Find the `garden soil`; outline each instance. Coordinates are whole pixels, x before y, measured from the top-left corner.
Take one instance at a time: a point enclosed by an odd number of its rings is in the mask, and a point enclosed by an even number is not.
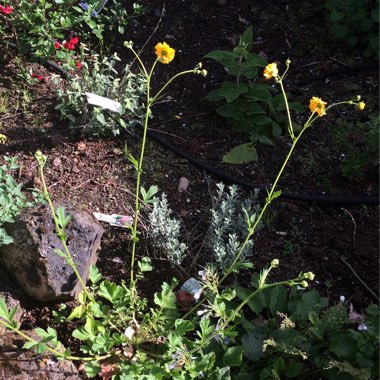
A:
[[[192,75],[182,76],[170,86],[162,99],[154,106],[150,129],[162,138],[204,163],[220,171],[255,185],[266,186],[273,182],[289,148],[289,138],[285,135],[277,140],[274,147],[258,146],[258,161],[250,164],[234,165],[223,163],[222,156],[232,148],[247,141],[245,136],[235,131],[215,111],[215,105],[204,100],[208,92],[220,86],[229,76],[220,64],[202,57],[211,50],[232,50],[241,34],[248,26],[253,25],[254,40],[253,49],[271,62],[278,62],[281,72],[288,57],[292,62],[285,83],[290,99],[307,105],[311,96],[318,96],[330,103],[354,98],[360,93],[367,104],[366,111],[359,113],[354,107],[344,106],[329,113],[306,132],[278,185],[282,190],[298,194],[358,197],[378,196],[378,163],[365,168],[360,176],[348,180],[342,176],[340,168],[343,152],[333,143],[332,134],[336,128],[344,129],[349,122],[365,122],[378,113],[378,69],[360,57],[360,51],[349,48],[329,36],[326,24],[326,13],[319,1],[302,2],[289,0],[264,2],[247,0],[153,1],[142,0],[146,11],[127,26],[125,35],[106,44],[110,52],[118,51],[125,65],[134,59],[123,46],[123,41],[132,40],[143,61],[150,65],[154,60],[154,44],[164,41],[176,49],[175,59],[168,65],[157,65],[153,82],[154,90],[177,72],[193,68],[201,60],[209,75],[205,78]],[[313,285],[334,304],[342,294],[352,302],[358,311],[376,301],[367,288],[378,294],[378,263],[379,233],[378,206],[358,204],[350,205],[308,202],[278,198],[271,206],[264,220],[265,225],[256,236],[251,259],[257,272],[277,257],[281,264],[272,276],[278,280],[296,276],[302,271],[313,271],[316,275]],[[39,70],[48,79],[29,88],[34,100],[10,115],[0,114],[2,132],[8,136],[7,144],[0,147],[0,154],[18,155],[20,167],[15,176],[28,188],[40,185],[33,153],[39,148],[47,155],[46,178],[51,196],[56,203],[73,204],[79,209],[107,214],[132,215],[135,174],[133,167],[123,153],[125,146],[137,156],[140,142],[126,132],[116,137],[95,138],[70,130],[65,121],[60,121],[47,69],[34,64],[34,70]],[[210,258],[204,244],[213,196],[219,179],[193,166],[185,159],[149,139],[147,146],[143,182],[145,189],[154,184],[167,194],[174,215],[183,221],[183,238],[191,249],[184,263],[185,273],[171,266],[161,253],[146,243],[141,244],[138,256],[149,255],[153,258],[154,270],[141,284],[141,291],[149,296],[158,290],[162,281],[177,277],[180,283],[195,275]],[[103,223],[104,230],[98,264],[105,278],[116,281],[129,280],[130,240],[128,230]],[[30,303],[24,325],[29,327],[49,323],[51,306]],[[16,80],[17,68],[12,60],[2,64],[0,84],[2,92],[10,88]],[[182,176],[190,182],[185,192],[177,190]],[[143,213],[141,228],[145,237],[149,235],[147,219]],[[244,272],[236,280],[245,283],[252,273]],[[266,194],[263,190],[258,198],[263,202]],[[131,69],[137,70],[136,61]]]

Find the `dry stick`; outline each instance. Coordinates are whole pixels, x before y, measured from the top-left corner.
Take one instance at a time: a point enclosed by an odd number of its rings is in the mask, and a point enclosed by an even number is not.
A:
[[[155,28],[151,34],[143,45],[141,49],[138,51],[138,55],[140,55],[143,51],[145,47],[151,39],[156,32],[162,20],[163,15],[165,12],[165,4],[164,2],[161,12],[160,17],[155,27]],[[134,58],[130,66],[133,66],[134,62],[135,62],[136,58]]]
[[[341,209],[347,213],[350,217],[354,225],[353,240],[353,246],[355,246],[356,237],[357,225],[353,216],[349,211],[342,207]]]
[[[345,260],[343,256],[340,257],[340,258],[347,266],[352,272],[354,275],[362,284],[376,299],[379,303],[380,299],[379,298],[369,287],[359,276],[349,263]]]

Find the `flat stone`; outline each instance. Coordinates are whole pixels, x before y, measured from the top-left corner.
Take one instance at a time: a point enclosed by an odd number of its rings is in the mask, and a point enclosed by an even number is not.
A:
[[[3,266],[7,271],[19,284],[26,295],[37,301],[48,301],[69,300],[75,298],[82,288],[73,270],[67,263],[65,258],[59,256],[54,249],[64,250],[63,245],[55,233],[55,227],[50,210],[46,204],[32,209],[25,210],[20,216],[16,222],[5,226],[7,233],[15,239],[12,244],[0,247],[0,267]],[[104,230],[101,226],[89,213],[82,211],[76,211],[68,207],[66,213],[73,217],[66,230],[67,238],[66,242],[74,262],[83,280],[86,281],[90,266],[95,264],[97,260],[97,252],[100,246],[100,240]]]

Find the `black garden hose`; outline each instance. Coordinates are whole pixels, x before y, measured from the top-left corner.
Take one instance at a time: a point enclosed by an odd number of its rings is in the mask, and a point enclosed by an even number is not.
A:
[[[186,152],[162,138],[148,129],[147,134],[149,138],[158,143],[164,148],[185,159],[194,166],[220,179],[227,184],[234,184],[250,190],[259,189],[265,191],[268,187],[247,182],[220,171],[206,163],[201,162]],[[314,195],[293,193],[284,191],[279,198],[285,199],[328,204],[333,205],[353,205],[357,204],[364,205],[379,205],[379,196],[361,196],[357,197],[324,195]],[[371,64],[369,65],[357,66],[353,68],[346,68],[343,70],[336,70],[313,77],[307,81],[307,84],[319,80],[332,76],[350,75],[356,72],[376,68]],[[65,78],[69,78],[70,74],[53,61],[49,60],[43,63],[45,66],[49,67],[60,75]],[[16,45],[6,42],[7,45],[17,49]],[[108,112],[105,113],[117,122]],[[305,82],[300,85],[306,84]]]
[[[211,166],[198,160],[189,154],[163,139],[155,133],[149,130],[146,133],[149,138],[159,143],[162,147],[171,151],[177,155],[185,159],[194,166],[220,179],[227,184],[234,184],[250,190],[259,189],[265,191],[268,187],[247,182],[223,172],[222,172]],[[319,195],[298,194],[285,191],[281,193],[281,198],[286,199],[329,204],[338,205],[351,205],[355,204],[372,205],[379,205],[379,198],[377,197],[364,196],[358,197]]]

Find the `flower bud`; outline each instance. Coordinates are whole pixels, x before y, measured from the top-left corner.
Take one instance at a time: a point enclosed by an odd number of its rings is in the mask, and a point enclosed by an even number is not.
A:
[[[39,150],[38,149],[35,153],[35,158],[39,166],[43,167],[45,164],[47,160],[47,156],[43,155],[41,151]]]
[[[131,49],[133,46],[133,42],[131,41],[124,41],[124,46]]]
[[[313,281],[315,277],[315,274],[311,272],[308,272],[304,274],[304,278],[308,280]]]
[[[279,260],[277,259],[273,259],[271,263],[272,268],[273,267],[277,267],[279,264]]]
[[[360,101],[361,99],[361,95],[357,95],[357,101]]]
[[[304,280],[305,281],[302,281],[300,285],[305,288],[309,286],[308,282]]]

